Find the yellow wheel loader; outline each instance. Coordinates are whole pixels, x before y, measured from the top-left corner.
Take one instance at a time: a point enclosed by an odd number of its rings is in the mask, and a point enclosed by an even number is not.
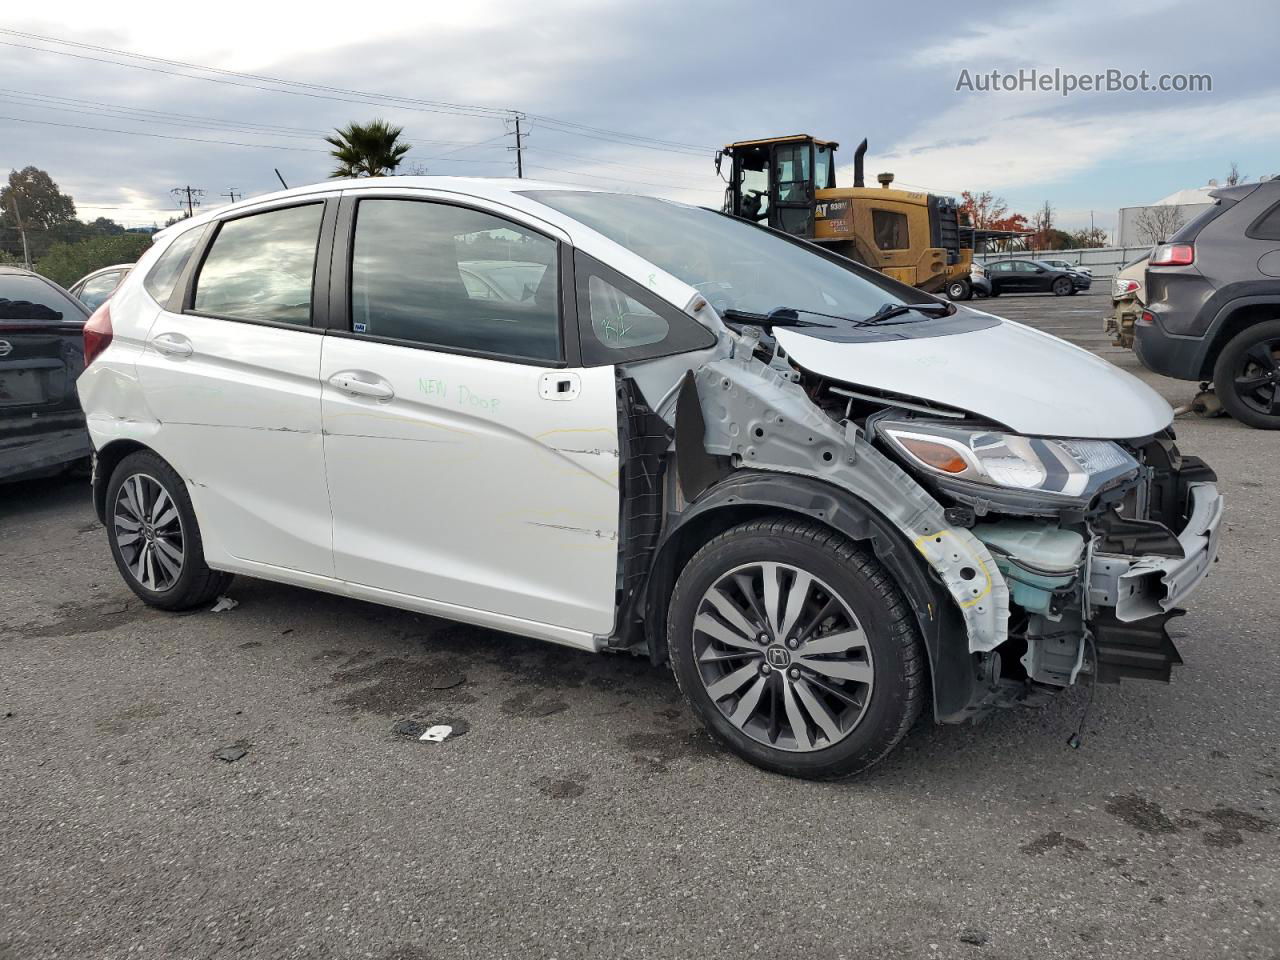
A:
[[[862,166],[868,142],[864,139],[855,152],[853,187],[835,186],[835,153],[839,144],[802,134],[735,142],[716,152],[716,170],[724,178],[723,161],[729,160],[724,212],[824,245],[831,250],[923,290],[966,301],[974,294],[971,280],[972,248],[962,246],[957,201],[953,198],[892,188],[893,173],[878,174],[879,188],[865,187]]]

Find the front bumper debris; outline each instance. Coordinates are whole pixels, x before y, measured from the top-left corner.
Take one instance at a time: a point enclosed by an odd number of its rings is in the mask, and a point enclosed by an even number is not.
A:
[[[1155,556],[1129,557],[1104,553],[1094,553],[1090,561],[1089,600],[1092,607],[1113,607],[1115,620],[1130,623],[1169,613],[1204,580],[1216,556],[1223,511],[1223,499],[1213,482],[1199,482],[1188,485],[1191,507],[1188,522],[1177,538],[1183,553],[1182,557]]]

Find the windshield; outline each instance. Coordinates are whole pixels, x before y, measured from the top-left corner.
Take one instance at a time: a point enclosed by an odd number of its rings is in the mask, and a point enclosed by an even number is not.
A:
[[[933,299],[878,274],[856,272],[854,268],[829,259],[799,243],[719,213],[655,198],[597,192],[541,190],[524,193],[528,197],[569,216],[609,238],[698,289],[720,314],[727,308],[765,314],[781,306],[862,320],[885,306]],[[903,319],[909,322],[928,320],[924,315],[913,314]]]

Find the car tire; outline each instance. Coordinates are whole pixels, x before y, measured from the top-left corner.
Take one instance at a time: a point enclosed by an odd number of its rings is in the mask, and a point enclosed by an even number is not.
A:
[[[1000,290],[993,285],[992,289],[988,295],[991,298],[996,298],[1001,295]]]
[[[946,291],[949,300],[954,301],[966,301],[970,300],[973,294],[971,284],[963,278],[951,281],[947,284]]]
[[[672,593],[667,622],[668,653],[679,688],[712,737],[748,762],[775,773],[817,780],[846,778],[866,770],[889,753],[921,715],[927,694],[925,658],[914,617],[898,586],[869,550],[814,522],[777,517],[744,523],[711,539],[686,564]],[[792,597],[802,597],[796,611],[791,611]],[[776,589],[764,586],[771,575]]]
[[[1253,325],[1230,340],[1220,353],[1214,367],[1215,390],[1224,408],[1238,421],[1259,429],[1280,429],[1280,318]]]
[[[206,604],[225,591],[233,575],[212,570],[205,564],[201,534],[187,489],[180,476],[156,453],[144,450],[132,453],[121,460],[112,473],[106,491],[105,514],[109,545],[118,569],[129,587],[148,605],[168,610],[184,610]]]
[[[1071,280],[1066,277],[1059,277],[1052,282],[1050,290],[1054,295],[1059,297],[1069,295],[1074,292],[1075,288]]]
[[[1069,295],[1073,296],[1079,294],[1079,289],[1073,284]]]

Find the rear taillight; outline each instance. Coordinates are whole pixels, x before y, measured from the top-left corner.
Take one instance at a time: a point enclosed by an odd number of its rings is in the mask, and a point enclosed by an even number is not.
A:
[[[1194,246],[1190,244],[1176,243],[1157,246],[1149,261],[1149,266],[1180,266],[1189,265],[1194,262]]]
[[[1142,311],[1138,319],[1135,321],[1136,325],[1150,326],[1154,325],[1155,321],[1154,315],[1149,311]]]
[[[104,302],[90,317],[83,329],[84,363],[87,368],[109,345],[113,336],[112,326],[108,303]]]

